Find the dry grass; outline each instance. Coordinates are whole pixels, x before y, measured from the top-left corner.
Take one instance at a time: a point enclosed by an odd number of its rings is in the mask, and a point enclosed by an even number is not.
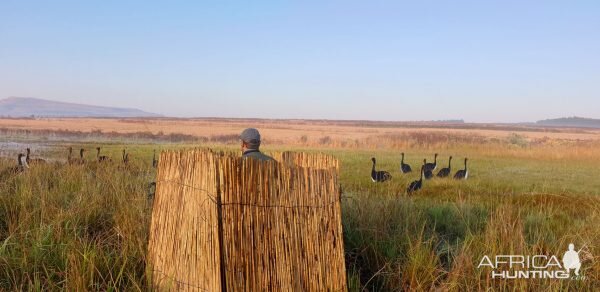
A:
[[[210,137],[224,135],[238,135],[240,130],[250,125],[259,128],[267,141],[290,145],[318,146],[330,142],[337,146],[350,145],[355,141],[372,140],[369,144],[382,144],[381,137],[396,137],[401,138],[407,135],[417,139],[419,144],[428,143],[431,135],[434,140],[458,137],[476,142],[482,139],[505,139],[516,133],[527,140],[559,139],[566,140],[600,140],[600,130],[586,129],[541,128],[526,126],[487,125],[469,124],[448,125],[432,123],[408,123],[310,120],[273,120],[241,119],[112,119],[72,118],[53,118],[51,119],[0,119],[0,128],[16,130],[60,132],[66,130],[84,134],[99,130],[103,133],[148,133],[154,135],[188,135],[196,137]]]
[[[354,127],[353,131],[365,131],[354,144],[335,145],[346,140],[333,134],[338,128],[315,132],[290,130],[291,143],[286,145],[284,136],[276,136],[282,144],[268,143],[264,145],[266,151],[290,150],[323,151],[340,158],[340,180],[345,197],[341,203],[348,285],[351,291],[441,290],[447,291],[499,290],[503,291],[570,290],[593,291],[600,287],[600,182],[600,157],[598,140],[577,141],[567,137],[538,139],[526,135],[530,132],[504,132],[499,136],[461,134],[444,128],[421,133],[413,128],[392,135],[381,129]],[[147,183],[155,177],[150,165],[153,146],[129,144],[128,148],[133,158],[133,168],[92,164],[84,166],[58,166],[54,164],[33,168],[29,172],[0,182],[0,290],[147,290],[146,255],[151,202],[147,200]],[[489,270],[476,268],[482,255],[518,252],[561,256],[570,241],[578,247],[586,246],[582,254],[584,280],[491,280]],[[407,153],[406,161],[415,169],[422,159],[432,157],[433,152],[440,152],[440,163],[446,163],[447,155],[454,155],[456,161],[466,156],[472,160],[468,181],[438,180],[426,181],[423,190],[411,196],[404,194],[405,186],[419,174],[402,174],[398,171],[400,150]],[[394,179],[381,185],[372,183],[369,177],[371,156],[377,157],[379,169],[390,171]],[[39,155],[64,161],[66,144],[56,143]],[[103,146],[103,153],[118,160],[122,146],[117,143]],[[0,169],[15,164],[12,158],[0,160]],[[232,149],[238,143],[224,142],[216,147]],[[235,134],[241,127],[229,125],[231,129],[222,135]],[[187,145],[163,144],[163,148],[181,148]],[[82,145],[91,149],[97,145]]]

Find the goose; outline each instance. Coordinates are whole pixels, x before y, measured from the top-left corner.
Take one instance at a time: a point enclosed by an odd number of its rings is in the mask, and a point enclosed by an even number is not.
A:
[[[425,179],[429,179],[433,178],[433,174],[432,170],[427,169],[426,167],[428,164],[431,165],[431,163],[427,163],[425,158],[423,161],[423,174],[425,178]]]
[[[441,169],[437,174],[437,177],[442,178],[448,177],[451,172],[451,166],[452,156],[449,157],[448,167],[446,168]]]
[[[411,193],[417,191],[421,189],[423,180],[424,173],[424,169],[425,161],[423,165],[421,168],[420,175],[420,179],[415,181],[411,182],[407,189],[407,193]]]
[[[123,149],[122,154],[122,160],[123,164],[128,164],[129,160],[129,157],[127,152],[126,154],[126,149]]]
[[[68,150],[67,163],[70,164],[74,164],[76,162],[75,159],[72,158],[72,154],[73,148],[71,147],[69,147]]]
[[[412,171],[410,165],[404,163],[404,158],[405,154],[403,153],[401,153],[402,157],[401,162],[401,172],[404,173],[408,173]]]
[[[38,158],[31,159],[30,156],[30,152],[31,152],[30,148],[26,148],[26,160],[27,164],[45,164],[46,162],[44,159]]]
[[[376,160],[374,157],[371,159],[373,163],[371,174],[371,177],[373,182],[383,182],[388,180],[391,179],[391,176],[389,172],[385,171],[376,171],[375,168],[376,164]]]
[[[153,150],[153,154],[152,167],[156,168],[158,164],[158,160],[156,158],[156,150]]]
[[[23,157],[26,155],[22,155],[20,159],[18,156],[18,159],[21,163],[18,164],[23,168],[23,171],[29,169],[29,165],[25,158]]]
[[[436,169],[437,167],[437,158],[438,154],[436,153],[435,152],[434,159],[434,163],[429,163],[425,164],[424,169],[426,171],[432,171]]]
[[[84,155],[85,149],[81,148],[80,151],[80,158],[77,160],[76,161],[77,164],[85,164],[85,160]]]
[[[0,174],[0,178],[3,178],[9,175],[15,175],[25,171],[28,167],[28,166],[25,160],[25,165],[23,162],[23,158],[25,155],[21,153],[19,153],[17,157],[17,165],[12,167],[9,167],[3,170]]]
[[[156,190],[156,182],[150,182],[148,185],[148,194],[147,192],[148,199],[152,199],[154,197]]]
[[[95,148],[97,149],[97,158],[98,162],[109,162],[112,160],[108,157],[103,155],[101,157],[100,152],[101,148],[99,147]]]
[[[454,174],[454,179],[465,179],[465,181],[468,177],[467,160],[469,159],[465,158],[464,163],[464,169],[462,170],[457,171],[455,175]]]

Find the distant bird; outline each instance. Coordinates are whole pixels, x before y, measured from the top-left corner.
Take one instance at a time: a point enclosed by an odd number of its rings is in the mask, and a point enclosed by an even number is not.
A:
[[[392,178],[389,172],[385,171],[376,171],[375,168],[376,164],[376,160],[374,157],[371,159],[373,164],[372,167],[371,177],[373,182],[383,182],[388,180]]]
[[[425,172],[430,171],[432,171],[431,172],[437,168],[437,158],[438,154],[436,153],[435,152],[434,159],[434,163],[427,163],[424,168]]]
[[[156,168],[158,164],[158,160],[156,158],[156,150],[153,150],[153,154],[152,167]]]
[[[451,172],[451,166],[452,156],[450,156],[449,159],[448,166],[447,168],[443,168],[437,173],[437,177],[442,178],[448,177]]]
[[[78,163],[76,164],[85,164],[85,160],[84,155],[85,149],[81,148],[80,151],[80,158],[74,162]]]
[[[129,157],[127,151],[126,153],[126,149],[123,149],[122,154],[122,160],[123,164],[128,164],[129,160]]]
[[[156,182],[150,182],[148,186],[148,194],[147,192],[148,199],[152,199],[154,197],[156,190]]]
[[[426,179],[430,179],[434,177],[432,170],[426,169],[426,167],[428,164],[431,165],[431,163],[427,163],[426,160],[427,159],[424,159],[423,164],[423,174],[425,178]]]
[[[26,160],[27,164],[44,164],[47,162],[43,159],[39,158],[35,158],[31,159],[30,156],[30,152],[31,152],[30,148],[26,148]]]
[[[455,175],[454,174],[454,179],[465,179],[465,181],[468,177],[467,160],[469,159],[465,158],[464,163],[464,169],[462,170],[457,171]]]
[[[0,174],[0,178],[3,178],[7,176],[14,175],[18,174],[25,171],[28,167],[27,162],[23,163],[23,158],[25,155],[21,153],[19,153],[17,157],[17,165],[12,167],[9,167],[3,170]]]
[[[425,161],[422,167],[421,165],[420,178],[421,179],[411,182],[407,189],[407,193],[411,193],[420,190],[422,187],[422,185],[424,173],[424,169]]]
[[[68,150],[67,162],[68,164],[72,164],[76,163],[76,159],[73,159],[72,156],[73,148],[71,147],[69,147]]]
[[[401,172],[404,173],[410,173],[412,170],[410,166],[410,165],[404,163],[404,158],[405,154],[403,153],[401,153],[402,157],[401,162]]]
[[[101,157],[100,152],[101,148],[99,147],[95,148],[97,149],[97,158],[98,162],[109,162],[112,160],[107,156],[102,155]]]

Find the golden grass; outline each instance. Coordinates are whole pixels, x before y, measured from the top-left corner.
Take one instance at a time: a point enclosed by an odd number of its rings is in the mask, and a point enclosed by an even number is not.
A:
[[[469,124],[441,127],[435,124],[419,123],[414,124],[406,123],[391,124],[384,122],[352,122],[308,120],[258,120],[236,119],[108,119],[80,118],[47,118],[45,119],[0,119],[0,128],[35,130],[48,130],[52,131],[65,130],[85,132],[95,131],[125,133],[145,132],[170,134],[172,133],[208,137],[216,135],[237,135],[243,129],[251,125],[260,129],[263,136],[266,140],[286,144],[308,143],[313,145],[323,144],[321,140],[325,137],[329,137],[335,143],[348,143],[369,138],[378,140],[370,143],[382,143],[381,138],[392,136],[399,136],[415,133],[425,136],[429,134],[436,136],[445,135],[466,137],[475,135],[489,139],[493,138],[504,139],[516,133],[528,139],[600,140],[600,130],[587,129],[537,128],[522,126],[503,127],[499,126],[473,125]]]
[[[492,137],[484,135],[456,134],[450,129],[417,132],[409,127],[404,134],[387,135],[387,128],[355,127],[352,131],[364,131],[362,138],[351,141],[331,135],[329,140],[320,140],[340,128],[332,124],[328,130],[317,124],[324,132],[315,132],[303,142],[297,137],[287,144],[282,136],[263,145],[265,151],[300,150],[310,152],[323,151],[340,159],[340,182],[343,190],[342,215],[348,286],[351,291],[435,290],[442,291],[534,291],[597,290],[600,285],[600,218],[600,156],[598,139],[574,140],[567,137],[537,140],[526,136],[529,132],[502,132],[505,137]],[[0,290],[150,290],[146,256],[152,201],[146,200],[147,184],[155,178],[151,166],[152,148],[175,149],[198,145],[163,144],[159,145],[131,145],[127,146],[132,158],[132,168],[123,168],[113,165],[60,166],[53,164],[32,168],[26,173],[0,182]],[[584,248],[582,254],[584,280],[492,280],[487,269],[476,268],[482,256],[515,252],[561,256],[570,242]],[[409,196],[403,190],[418,174],[400,174],[399,152],[407,152],[407,162],[415,168],[425,158],[430,158],[434,152],[440,152],[440,163],[445,164],[449,155],[455,156],[454,170],[463,166],[457,161],[464,156],[471,159],[469,181],[433,180],[425,182],[422,191]],[[370,181],[370,159],[377,156],[378,169],[390,171],[394,179],[386,183],[375,184]],[[36,156],[64,161],[68,144],[57,142],[43,152],[33,150]],[[111,144],[103,146],[103,153],[118,161],[122,144]],[[15,164],[12,151],[10,159],[0,159],[0,169]],[[237,141],[213,146],[238,151]],[[230,134],[238,131],[244,126],[230,124]],[[97,145],[76,144],[91,150]],[[292,130],[290,137],[302,134]]]

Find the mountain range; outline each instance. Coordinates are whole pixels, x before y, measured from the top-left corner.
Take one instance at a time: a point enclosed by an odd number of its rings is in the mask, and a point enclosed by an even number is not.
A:
[[[142,117],[162,117],[162,115],[141,110],[134,108],[126,108],[99,106],[62,102],[30,97],[9,97],[4,99],[0,99],[0,117],[18,118],[29,117],[92,117],[115,118]],[[561,118],[541,120],[534,123],[521,123],[524,124],[551,127],[599,128],[600,128],[600,119],[596,119],[577,117],[566,117]],[[447,120],[443,121],[428,121],[439,123],[461,124],[466,123],[462,120]],[[376,121],[362,121],[367,123]]]
[[[64,102],[60,102],[37,98],[27,97],[11,97],[0,100],[0,117],[66,117],[160,117],[161,115],[140,110],[133,108],[124,108],[112,107],[96,106]]]

